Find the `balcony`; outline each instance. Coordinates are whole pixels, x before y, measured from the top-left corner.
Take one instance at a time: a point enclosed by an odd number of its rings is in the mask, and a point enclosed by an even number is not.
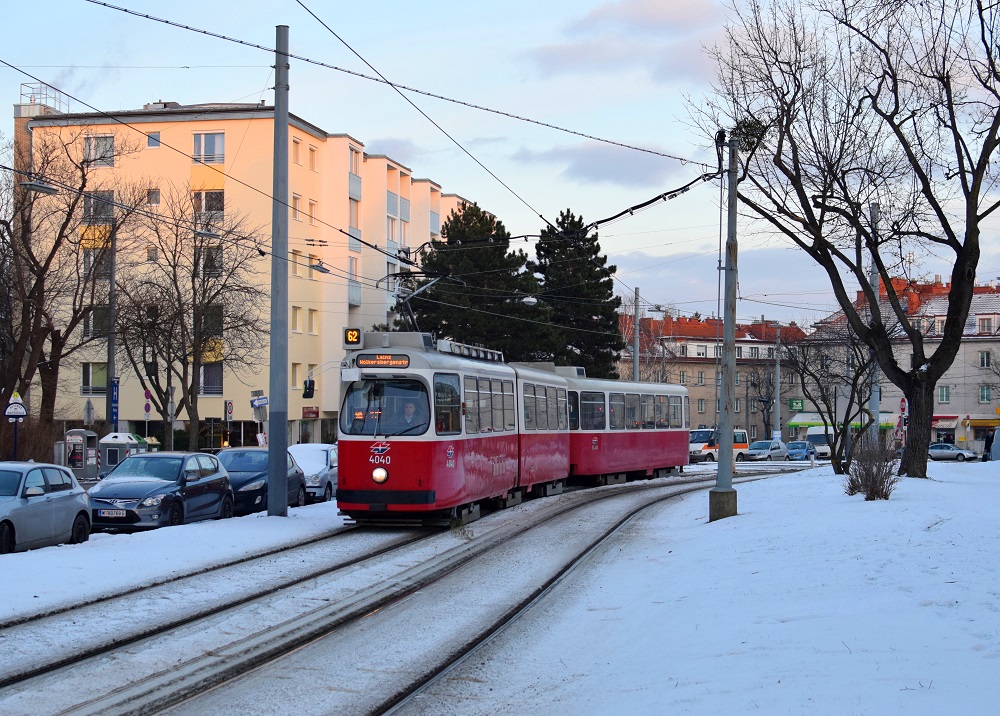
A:
[[[348,279],[348,305],[357,307],[362,305],[362,288],[360,282],[354,279]]]
[[[349,198],[360,202],[362,198],[362,186],[361,177],[353,173],[349,173]]]
[[[361,240],[362,236],[362,233],[360,229],[355,227],[349,227],[348,232],[349,236],[348,245],[349,250],[357,252],[361,252],[362,248]]]
[[[387,214],[394,217],[399,217],[399,196],[391,191],[386,191],[387,197],[386,199],[387,203]]]
[[[399,217],[401,221],[408,222],[410,221],[410,200],[402,197],[399,197]]]
[[[391,239],[387,239],[386,244],[386,251],[392,258],[388,258],[389,262],[394,262],[395,258],[394,257],[398,256],[399,250],[399,243]]]
[[[205,227],[220,224],[224,221],[224,211],[196,211],[194,217],[197,225]]]
[[[432,211],[430,214],[430,227],[429,229],[431,234],[436,236],[440,236],[441,230],[441,223],[440,214]]]

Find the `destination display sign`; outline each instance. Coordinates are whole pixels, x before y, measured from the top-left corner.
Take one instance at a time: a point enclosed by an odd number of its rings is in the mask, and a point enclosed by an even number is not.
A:
[[[381,354],[360,354],[356,360],[356,365],[360,368],[409,368],[410,360],[408,355]]]

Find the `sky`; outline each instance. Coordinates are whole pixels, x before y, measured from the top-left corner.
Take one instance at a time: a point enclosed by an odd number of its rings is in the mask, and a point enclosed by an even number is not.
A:
[[[460,1],[351,3],[285,0],[222,0],[215,2],[121,0],[128,9],[266,47],[274,47],[276,25],[288,24],[291,53],[347,70],[383,76],[399,84],[670,156],[640,152],[420,95],[407,95],[440,129],[389,87],[333,69],[291,60],[289,110],[328,132],[349,134],[365,143],[368,153],[384,154],[496,214],[514,236],[536,234],[568,207],[589,222],[603,219],[691,181],[717,161],[711,138],[694,126],[689,108],[710,93],[714,68],[704,49],[720,41],[728,9],[718,0],[638,0],[469,3]],[[0,94],[11,106],[19,101],[21,83],[42,80],[74,98],[71,111],[131,109],[152,101],[202,102],[273,102],[272,53],[167,25],[84,0],[62,0],[47,9],[44,23],[29,3],[6,3],[6,26],[31,30],[9,33],[0,54],[0,68]],[[671,307],[682,314],[720,315],[720,248],[725,244],[717,180],[600,229],[601,246],[618,270],[617,292],[631,299],[637,286],[643,303]],[[738,320],[768,318],[809,324],[837,309],[825,274],[786,241],[763,234],[741,220]],[[1000,260],[985,259],[980,275],[1000,274]],[[947,266],[928,262],[927,274],[947,273]],[[13,122],[0,125],[8,136]]]
[[[724,714],[762,713],[859,714],[992,713],[1000,696],[995,667],[1000,656],[1000,617],[995,569],[1000,540],[993,511],[981,508],[1000,500],[1000,486],[993,463],[929,464],[930,479],[903,478],[889,500],[866,502],[861,495],[847,496],[829,464],[737,486],[739,515],[709,524],[707,492],[700,491],[648,511],[574,571],[524,617],[433,688],[432,694],[401,713],[458,714],[663,713]],[[93,535],[88,543],[0,556],[4,579],[0,623],[107,594],[324,534],[339,523],[334,502],[292,509],[288,518],[257,515],[126,535]],[[573,497],[569,493],[498,512],[466,528],[461,540],[488,534],[492,520],[509,521],[521,512]],[[325,677],[315,670],[296,686],[298,714],[318,712],[306,689],[314,686],[331,697],[345,691],[323,687]],[[99,638],[116,621],[106,618],[73,626],[73,639]],[[0,712],[19,713],[16,699],[0,690]],[[54,649],[73,649],[69,635],[51,643]],[[445,550],[459,537],[446,531],[439,536]],[[711,475],[711,468],[696,465],[687,472]],[[498,580],[492,588],[501,593],[510,580]],[[114,614],[112,619],[130,623],[128,614]],[[264,701],[247,712],[268,711]],[[194,647],[173,645],[188,655]]]

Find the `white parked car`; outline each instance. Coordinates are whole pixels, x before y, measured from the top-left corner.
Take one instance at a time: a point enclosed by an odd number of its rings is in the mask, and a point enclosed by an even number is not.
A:
[[[308,496],[311,501],[328,501],[332,499],[336,491],[338,475],[338,448],[336,444],[310,443],[290,445],[288,449],[305,473],[305,483]]]
[[[774,440],[755,441],[750,444],[747,459],[759,461],[761,460],[786,461],[791,459],[786,445],[782,441]]]

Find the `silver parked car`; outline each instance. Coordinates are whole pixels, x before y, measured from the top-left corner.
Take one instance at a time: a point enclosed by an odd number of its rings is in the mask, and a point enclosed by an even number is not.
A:
[[[87,541],[91,530],[89,498],[68,468],[52,464],[8,461],[0,463],[0,553],[7,553],[63,543],[81,543]]]
[[[967,460],[975,460],[979,457],[975,452],[961,448],[949,443],[938,443],[929,445],[928,452],[928,457],[933,460],[953,460],[961,462]]]
[[[306,490],[311,501],[330,501],[335,494],[338,476],[338,448],[336,444],[313,443],[291,445],[288,449],[298,463],[305,475]]]
[[[782,441],[776,440],[762,440],[750,444],[747,459],[750,460],[786,461],[791,459],[786,445]]]

